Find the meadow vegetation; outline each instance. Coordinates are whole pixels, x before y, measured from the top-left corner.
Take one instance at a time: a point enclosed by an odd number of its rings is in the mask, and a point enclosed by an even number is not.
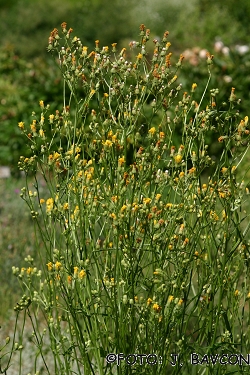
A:
[[[221,100],[219,87],[211,87],[214,56],[207,51],[205,60],[206,80],[194,82],[185,91],[178,76],[183,64],[184,55],[174,56],[168,30],[159,38],[151,38],[150,30],[141,24],[139,41],[132,41],[128,48],[121,48],[115,43],[108,47],[96,39],[94,48],[88,48],[64,22],[60,31],[54,28],[49,37],[48,51],[54,55],[62,80],[62,100],[57,110],[41,99],[29,122],[19,120],[18,127],[29,146],[29,154],[20,156],[18,167],[26,176],[26,185],[21,190],[21,198],[27,203],[30,220],[34,223],[35,249],[14,264],[12,270],[24,292],[15,308],[19,333],[6,339],[1,365],[2,372],[11,363],[12,357],[19,355],[19,367],[25,366],[26,326],[30,327],[30,343],[34,345],[34,358],[30,372],[34,374],[162,374],[168,372],[174,374],[223,374],[248,372],[250,297],[249,276],[249,216],[247,170],[243,166],[249,147],[249,119],[241,110],[241,102],[235,87],[231,87]],[[218,145],[219,152],[211,156],[210,140]],[[189,361],[193,352],[200,357],[195,366]],[[208,358],[205,354],[217,357],[215,365]],[[219,360],[223,354],[228,362],[223,365]],[[119,352],[125,357],[119,363]]]
[[[249,2],[245,0],[223,2],[202,0],[166,2],[161,0],[125,1],[88,0],[40,1],[0,1],[2,39],[0,47],[0,165],[11,166],[12,178],[0,181],[0,265],[1,269],[0,342],[0,373],[17,374],[164,374],[213,374],[248,373],[250,301],[249,266],[249,119]],[[190,357],[193,352],[199,356],[199,362],[192,366]],[[75,30],[61,22],[64,18]]]
[[[214,55],[211,87],[219,88],[219,99],[225,98],[231,87],[236,87],[238,97],[243,99],[239,108],[243,116],[248,115],[249,99],[249,52],[247,48],[249,41],[249,5],[247,1],[241,0],[240,4],[229,0],[226,7],[220,1],[192,0],[188,2],[179,1],[171,2],[166,6],[166,2],[161,0],[153,1],[145,0],[138,2],[133,0],[119,1],[82,0],[42,1],[19,0],[14,2],[0,2],[1,25],[0,30],[4,37],[0,42],[0,97],[0,118],[1,122],[0,143],[0,165],[10,165],[13,174],[17,175],[17,164],[20,154],[29,156],[25,141],[16,130],[16,123],[22,121],[32,121],[30,107],[36,112],[39,99],[49,104],[54,109],[60,109],[63,82],[59,72],[48,56],[45,36],[55,27],[59,28],[63,19],[74,26],[74,31],[85,46],[91,47],[94,40],[100,39],[102,45],[110,45],[116,41],[120,49],[125,46],[129,57],[129,43],[137,38],[137,25],[144,22],[151,30],[152,39],[160,37],[166,29],[171,30],[171,51],[177,56],[181,53],[186,57],[179,75],[184,90],[188,91],[193,82],[199,82],[198,93],[202,95],[207,77],[207,73],[204,62],[205,49]],[[150,45],[147,53],[152,57],[154,46]],[[218,50],[218,42],[224,46]],[[216,149],[213,154],[220,152]]]

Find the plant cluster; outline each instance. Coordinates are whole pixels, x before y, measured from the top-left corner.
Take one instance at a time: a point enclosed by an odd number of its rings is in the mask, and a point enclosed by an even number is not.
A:
[[[250,301],[249,278],[249,214],[245,209],[246,195],[250,193],[244,181],[238,181],[237,173],[249,147],[249,117],[240,117],[234,88],[230,89],[226,106],[222,107],[217,102],[218,89],[209,89],[213,56],[207,53],[208,78],[205,90],[198,101],[195,96],[197,84],[193,82],[189,93],[183,91],[177,75],[182,63],[183,55],[173,65],[168,32],[159,40],[153,39],[154,52],[151,60],[147,57],[147,46],[151,31],[144,26],[140,25],[140,41],[131,43],[130,61],[126,56],[126,48],[119,49],[116,43],[102,47],[97,39],[94,50],[89,50],[64,22],[61,35],[55,28],[49,38],[48,50],[56,56],[65,85],[64,100],[61,110],[51,111],[49,106],[41,100],[39,113],[34,111],[32,123],[19,122],[18,126],[30,145],[31,157],[20,157],[19,168],[28,175],[31,170],[34,175],[34,188],[23,187],[21,196],[27,203],[37,231],[42,237],[46,251],[39,254],[40,262],[28,256],[24,267],[13,267],[13,272],[19,279],[25,295],[15,308],[19,316],[28,316],[33,327],[33,341],[44,364],[45,372],[49,374],[158,374],[164,371],[190,373],[190,354],[249,353],[249,308]],[[159,360],[151,364],[108,363],[108,353],[139,354],[155,354]],[[224,146],[220,158],[215,161],[209,155],[206,134],[216,133],[216,141]],[[217,371],[221,374],[229,373],[231,367],[201,363],[192,373],[201,373],[206,365],[207,371]],[[41,190],[37,172],[43,176],[48,190]],[[179,354],[176,367],[171,366],[172,353]],[[237,366],[238,373],[245,373],[247,367]],[[45,352],[46,337],[52,351]],[[33,372],[40,370],[35,359]],[[53,365],[47,366],[52,355]],[[52,136],[47,136],[48,126]],[[71,91],[67,96],[66,86]]]
[[[238,8],[232,1],[227,7],[221,6],[218,1],[211,4],[206,1],[198,2],[194,0],[187,3],[182,1],[166,5],[164,1],[160,0],[152,2],[145,0],[138,3],[133,0],[107,2],[101,4],[99,0],[91,1],[91,6],[88,0],[82,1],[56,1],[52,3],[47,0],[39,1],[35,4],[29,0],[25,0],[25,6],[23,1],[19,1],[12,5],[8,3],[8,11],[0,5],[0,12],[4,21],[0,26],[5,37],[0,48],[0,93],[1,97],[0,106],[0,120],[1,124],[0,141],[0,164],[10,166],[15,173],[19,155],[29,156],[25,141],[20,135],[16,126],[16,121],[30,122],[30,107],[37,111],[34,104],[41,100],[50,104],[52,111],[61,104],[61,82],[58,73],[50,63],[44,58],[46,53],[46,42],[43,37],[55,24],[59,24],[59,20],[67,17],[68,22],[74,22],[74,28],[85,46],[91,46],[92,40],[102,34],[102,42],[109,46],[116,34],[116,41],[128,44],[136,36],[132,31],[140,18],[145,23],[146,14],[150,15],[150,28],[155,36],[162,34],[162,25],[166,24],[173,29],[172,39],[174,46],[173,53],[177,50],[185,55],[185,48],[193,49],[193,61],[197,60],[196,51],[200,48],[206,47],[211,49],[216,37],[220,37],[222,41],[228,45],[228,55],[224,55],[218,51],[211,51],[214,55],[213,75],[211,84],[219,88],[219,102],[223,101],[231,87],[237,87],[237,95],[243,99],[240,108],[244,116],[248,115],[249,99],[249,53],[241,55],[234,49],[235,45],[244,43],[247,47],[249,39],[246,28],[242,28],[243,18],[248,24],[248,16],[249,6],[242,0],[240,10],[246,17],[238,16]],[[207,70],[203,63],[191,68],[186,62],[180,78],[186,92],[194,82],[206,82]],[[200,83],[195,94],[198,98],[203,93],[204,87]],[[216,148],[208,151],[216,157],[220,154],[220,149]],[[209,136],[205,143],[210,145],[215,144],[215,139]],[[154,46],[147,46],[149,54],[153,54]],[[183,23],[187,18],[190,20],[183,30]],[[22,20],[32,18],[32,23],[26,23]],[[84,27],[81,26],[84,18]],[[17,32],[20,36],[16,39]],[[49,136],[49,128],[46,135]]]

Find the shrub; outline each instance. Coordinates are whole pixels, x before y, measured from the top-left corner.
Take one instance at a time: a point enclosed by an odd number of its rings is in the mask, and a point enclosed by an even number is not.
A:
[[[20,280],[25,295],[16,306],[17,316],[29,316],[33,331],[33,341],[38,351],[31,371],[39,371],[37,357],[43,360],[45,372],[56,374],[157,374],[171,371],[175,374],[181,370],[183,374],[200,373],[202,366],[222,374],[228,373],[233,362],[240,374],[246,369],[239,364],[239,357],[231,357],[231,353],[241,353],[245,356],[250,350],[247,329],[249,322],[249,264],[248,213],[244,211],[246,196],[249,192],[242,181],[238,181],[237,174],[249,146],[249,128],[248,117],[242,118],[238,111],[234,87],[228,92],[227,105],[223,108],[216,102],[218,93],[216,88],[210,90],[208,100],[206,95],[211,75],[210,70],[213,56],[207,55],[208,76],[205,90],[199,98],[195,99],[197,84],[193,83],[189,93],[183,92],[177,76],[183,56],[172,66],[167,31],[160,41],[154,40],[154,52],[151,60],[147,60],[147,46],[151,31],[140,25],[140,41],[131,43],[131,61],[127,60],[125,48],[118,50],[116,45],[100,47],[98,40],[93,51],[89,51],[63,22],[61,36],[55,28],[50,35],[48,49],[56,56],[65,84],[70,88],[70,96],[65,95],[61,110],[51,114],[49,105],[40,100],[40,113],[34,113],[31,126],[19,121],[19,127],[30,144],[32,157],[20,157],[19,168],[26,173],[40,171],[47,185],[47,192],[41,192],[38,176],[34,176],[34,190],[23,188],[21,196],[27,203],[36,228],[40,231],[47,251],[36,264],[30,256],[26,258],[27,265],[22,268],[14,267],[13,272]],[[217,132],[217,141],[224,146],[219,159],[215,163],[209,155],[206,134]],[[195,370],[191,365],[190,353],[197,353]],[[22,351],[26,341],[22,337],[16,349]],[[51,127],[52,138],[47,138],[44,126]],[[207,354],[216,358],[215,365]],[[228,362],[222,367],[223,357]]]

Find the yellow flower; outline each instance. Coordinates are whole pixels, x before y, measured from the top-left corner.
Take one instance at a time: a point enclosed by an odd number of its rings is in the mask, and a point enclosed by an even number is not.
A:
[[[126,50],[126,48],[123,48],[120,53],[121,58],[124,54]]]
[[[60,158],[61,156],[62,155],[57,152],[55,152],[53,156],[53,159],[56,160]]]
[[[175,156],[174,159],[177,164],[181,163],[182,159],[182,156],[179,154]]]
[[[182,223],[180,226],[179,230],[179,234],[181,234],[183,232],[185,225]]]
[[[50,262],[47,264],[48,270],[48,271],[52,271],[53,269],[53,264],[54,263]]]
[[[152,135],[154,135],[156,131],[156,129],[157,128],[154,127],[150,128],[148,132]]]
[[[74,268],[74,274],[75,276],[78,272],[78,267],[76,265]]]
[[[92,174],[91,173],[87,173],[86,178],[87,176],[87,180],[91,180],[92,178]]]
[[[143,198],[144,205],[145,204],[150,204],[151,202],[151,198]]]
[[[53,198],[48,198],[46,202],[46,212],[49,213],[53,210],[54,202]]]
[[[74,210],[74,217],[77,217],[79,213],[79,206],[77,205]]]
[[[221,169],[221,171],[224,175],[226,173],[228,168],[224,167]]]
[[[27,275],[29,275],[33,272],[33,268],[29,267],[26,271]]]
[[[128,206],[124,205],[121,207],[121,212],[125,211],[127,207]]]
[[[219,219],[219,218],[215,211],[210,211],[210,218],[216,221],[220,220]]]
[[[139,208],[139,205],[137,203],[133,202],[132,207],[133,205],[132,211],[136,212]]]
[[[174,296],[172,295],[171,294],[168,298],[168,302],[170,303],[174,300]]]
[[[35,133],[36,131],[36,127],[35,123],[32,123],[30,126],[32,132]]]
[[[125,162],[125,158],[123,157],[119,158],[118,161],[119,165],[123,165]]]
[[[165,133],[161,131],[159,134],[159,138],[161,138],[161,139],[165,137]]]
[[[40,200],[40,204],[44,204],[45,203],[45,199],[41,198]]]
[[[69,284],[73,283],[72,282],[72,276],[68,275],[67,278]]]
[[[143,58],[143,56],[140,52],[137,56],[138,61],[139,60]]]
[[[219,194],[220,198],[225,198],[226,197],[226,193],[225,192],[221,192],[220,190]]]
[[[161,198],[161,194],[156,194],[156,200],[159,200]]]
[[[58,272],[61,268],[62,266],[62,263],[58,261],[55,263],[55,268]]]
[[[88,55],[87,54],[88,47],[87,46],[83,46],[82,49],[82,55],[84,56]]]
[[[44,107],[44,102],[45,101],[41,100],[39,102],[40,107],[43,109]]]
[[[198,84],[194,83],[192,85],[192,92],[194,92],[197,87],[197,85]]]
[[[81,270],[78,275],[79,279],[83,279],[86,275],[86,272],[83,270]]]
[[[40,137],[44,138],[45,134],[43,129],[40,129],[39,132]]]
[[[226,212],[224,209],[222,212],[222,218],[224,222],[227,218]]]
[[[158,314],[160,312],[162,308],[161,308],[159,304],[155,303],[153,306],[154,312],[155,310]]]
[[[49,115],[49,119],[50,123],[54,123],[53,122],[55,116],[56,115],[53,114]]]
[[[152,302],[153,300],[150,298],[149,299],[148,297],[147,302],[148,307]]]
[[[103,142],[104,146],[112,147],[113,143],[113,142],[109,140],[105,140],[107,141]]]
[[[66,202],[65,204],[64,202],[63,208],[64,210],[68,210],[69,206],[70,205]]]
[[[19,122],[18,125],[19,128],[23,130],[24,128],[24,122]]]
[[[72,155],[73,153],[73,149],[72,149],[68,151],[67,150],[66,155]]]
[[[188,171],[190,173],[188,174],[192,174],[195,173],[196,169],[197,168],[193,167]]]
[[[175,76],[169,81],[168,85],[170,85],[176,81],[178,77],[177,75],[173,75]]]

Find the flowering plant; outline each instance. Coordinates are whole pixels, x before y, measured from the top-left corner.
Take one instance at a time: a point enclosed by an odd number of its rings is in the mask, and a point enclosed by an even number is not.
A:
[[[221,109],[216,100],[218,89],[211,89],[209,100],[205,102],[204,93],[198,102],[193,98],[197,85],[193,83],[189,93],[183,91],[176,75],[182,64],[183,56],[173,65],[167,31],[160,40],[153,40],[154,48],[152,59],[148,59],[146,47],[151,33],[144,25],[140,25],[140,41],[131,43],[130,61],[126,57],[126,48],[119,50],[116,43],[102,48],[97,40],[94,51],[89,51],[63,22],[61,36],[55,28],[50,35],[48,49],[56,58],[65,83],[62,109],[50,114],[50,106],[40,102],[41,114],[34,113],[30,127],[20,121],[19,127],[29,142],[33,155],[29,158],[20,157],[19,167],[28,175],[30,170],[35,171],[34,190],[24,188],[21,195],[27,204],[45,245],[46,253],[41,253],[39,263],[30,257],[26,259],[28,266],[23,268],[13,267],[13,273],[20,278],[25,295],[16,308],[19,315],[22,310],[29,316],[34,331],[33,339],[48,374],[159,374],[167,371],[190,373],[190,353],[196,353],[200,355],[240,351],[246,353],[250,350],[246,331],[250,296],[248,267],[249,263],[248,214],[244,209],[245,197],[249,192],[243,181],[237,182],[237,172],[249,147],[248,117],[241,118],[237,110],[236,90],[232,88],[226,109]],[[218,132],[218,142],[225,144],[219,160],[215,162],[209,155],[205,135],[210,132]],[[208,78],[206,91],[208,91],[213,55],[207,54]],[[51,125],[52,138],[47,138],[44,125]],[[45,179],[47,190],[41,190],[40,174]],[[226,372],[229,366],[223,366],[220,373]],[[204,364],[199,362],[196,374]],[[135,47],[140,52],[133,57]],[[37,361],[33,371],[38,369]],[[210,369],[208,360],[205,364]]]

